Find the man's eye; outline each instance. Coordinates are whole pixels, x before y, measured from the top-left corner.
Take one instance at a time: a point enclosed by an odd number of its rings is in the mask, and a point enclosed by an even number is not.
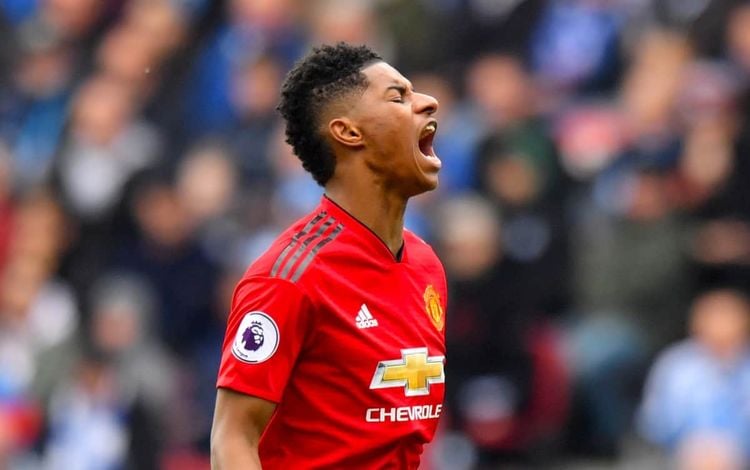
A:
[[[401,103],[405,102],[403,98],[399,96],[400,97],[395,97],[391,99],[392,102]]]

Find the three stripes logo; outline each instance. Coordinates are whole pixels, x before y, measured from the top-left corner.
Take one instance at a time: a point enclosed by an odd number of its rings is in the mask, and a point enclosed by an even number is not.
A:
[[[289,280],[293,282],[297,282],[319,251],[326,245],[335,239],[343,231],[344,226],[325,212],[321,212],[308,222],[301,231],[296,234],[278,257],[271,270],[271,276]]]
[[[356,324],[358,328],[362,329],[376,327],[378,326],[378,321],[373,316],[366,305],[367,304],[362,304],[358,313],[356,317]]]

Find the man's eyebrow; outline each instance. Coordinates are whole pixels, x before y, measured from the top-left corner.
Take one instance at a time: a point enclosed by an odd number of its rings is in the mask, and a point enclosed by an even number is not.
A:
[[[406,94],[406,92],[410,90],[413,92],[414,90],[412,86],[410,85],[408,86],[404,84],[398,83],[394,83],[386,88],[386,91],[391,90],[395,90],[399,91],[400,94]]]

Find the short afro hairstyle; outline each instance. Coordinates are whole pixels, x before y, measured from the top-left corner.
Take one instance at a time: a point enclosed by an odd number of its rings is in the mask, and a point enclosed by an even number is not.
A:
[[[363,90],[367,87],[367,80],[361,70],[372,63],[384,60],[379,55],[366,46],[354,46],[344,43],[339,43],[333,46],[325,45],[315,48],[306,56],[296,63],[287,75],[281,89],[281,99],[277,108],[286,122],[286,142],[291,145],[295,154],[299,157],[305,170],[311,173],[316,182],[322,186],[332,177],[335,167],[335,156],[322,135],[318,132],[320,113],[330,101],[352,91]]]

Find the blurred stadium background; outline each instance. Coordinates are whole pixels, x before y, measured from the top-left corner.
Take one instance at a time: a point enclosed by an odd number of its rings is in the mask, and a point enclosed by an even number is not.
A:
[[[444,163],[439,190],[411,202],[406,225],[436,245],[450,279],[448,412],[436,442],[428,448],[425,469],[595,468],[732,470],[750,467],[750,364],[747,293],[750,288],[750,111],[750,2],[735,0],[0,0],[0,467],[15,469],[207,469],[208,442],[223,324],[234,281],[280,229],[315,205],[321,193],[283,142],[283,129],[274,110],[283,73],[313,44],[346,41],[371,44],[412,80],[416,88],[441,100],[436,148]]]

